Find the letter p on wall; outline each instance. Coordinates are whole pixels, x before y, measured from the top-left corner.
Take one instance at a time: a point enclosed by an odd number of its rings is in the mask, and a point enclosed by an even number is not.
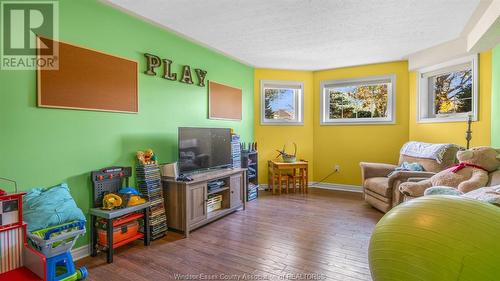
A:
[[[161,66],[161,61],[160,57],[151,54],[145,53],[144,56],[146,57],[147,61],[147,69],[144,73],[152,76],[156,75],[156,72],[153,70]]]

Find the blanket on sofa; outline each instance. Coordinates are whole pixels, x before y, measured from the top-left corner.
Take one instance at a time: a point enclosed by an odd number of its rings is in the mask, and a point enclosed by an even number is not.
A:
[[[456,189],[457,188],[442,186],[436,186],[426,189],[423,196],[434,195],[452,195],[461,196],[472,199],[478,200],[483,202],[492,204],[500,206],[500,185],[489,187],[484,187],[465,193],[463,193]]]
[[[437,161],[438,163],[442,163],[444,155],[447,149],[452,147],[456,147],[462,150],[462,148],[454,144],[436,144],[413,141],[411,141],[404,144],[400,151],[401,154],[406,155],[411,157],[415,157],[433,159]]]

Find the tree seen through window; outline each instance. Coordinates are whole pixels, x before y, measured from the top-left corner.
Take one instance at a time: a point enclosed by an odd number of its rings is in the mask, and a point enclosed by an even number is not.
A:
[[[292,89],[267,88],[264,90],[265,104],[265,118],[268,119],[295,120],[296,108],[295,102],[296,96],[298,90]]]
[[[380,118],[387,117],[387,113],[388,93],[389,83],[382,83],[381,84],[354,86],[350,86],[330,88],[327,89],[330,98],[329,109],[329,118],[332,119],[369,118]]]
[[[472,111],[472,72],[470,68],[463,70],[434,76],[430,77],[432,84],[434,95],[435,114],[465,113]]]

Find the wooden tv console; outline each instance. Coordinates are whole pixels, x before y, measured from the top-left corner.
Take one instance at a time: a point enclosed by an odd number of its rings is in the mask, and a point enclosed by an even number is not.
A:
[[[168,228],[183,232],[186,238],[191,231],[213,221],[233,212],[241,208],[245,209],[245,195],[247,191],[246,180],[246,169],[239,169],[227,169],[205,172],[192,175],[193,181],[185,182],[163,177],[162,182],[163,187],[165,204],[167,212],[167,222]],[[208,197],[213,194],[222,195],[222,209],[209,212],[207,206]],[[225,182],[224,186],[218,189],[209,191],[207,184],[215,180],[221,180]]]

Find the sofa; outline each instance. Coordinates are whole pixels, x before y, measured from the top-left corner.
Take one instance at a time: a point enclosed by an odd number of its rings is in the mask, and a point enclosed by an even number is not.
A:
[[[360,162],[363,191],[365,201],[377,209],[385,213],[403,201],[404,199],[398,188],[400,184],[407,181],[411,178],[416,179],[429,178],[436,173],[441,171],[456,163],[456,154],[458,150],[457,146],[452,146],[444,152],[441,163],[433,159],[413,157],[401,154],[397,165],[393,164]],[[388,176],[393,171],[404,162],[413,163],[418,163],[422,165],[425,171],[420,172],[414,171],[397,171]]]

